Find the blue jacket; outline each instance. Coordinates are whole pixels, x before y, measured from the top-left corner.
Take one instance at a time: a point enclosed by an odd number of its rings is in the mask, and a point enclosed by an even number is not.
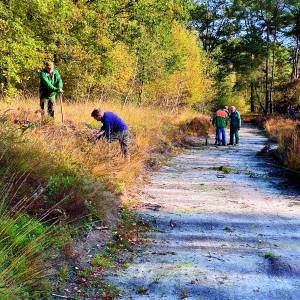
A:
[[[101,121],[103,124],[102,128],[100,129],[105,131],[105,135],[108,140],[110,140],[112,134],[115,133],[125,131],[129,130],[128,129],[128,127],[124,121],[118,116],[115,113],[111,112],[104,112],[104,114],[101,120]]]

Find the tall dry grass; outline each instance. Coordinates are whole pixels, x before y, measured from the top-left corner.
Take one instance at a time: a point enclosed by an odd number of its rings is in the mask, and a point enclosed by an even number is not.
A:
[[[149,160],[155,166],[157,157],[161,158],[161,154],[171,150],[175,141],[178,145],[186,134],[196,134],[206,136],[210,126],[208,118],[186,110],[175,112],[162,110],[157,107],[142,107],[132,104],[124,106],[116,102],[91,103],[64,103],[64,124],[61,123],[60,106],[56,107],[55,120],[43,119],[40,113],[38,100],[22,99],[9,104],[0,103],[0,153],[3,163],[14,172],[28,172],[30,176],[30,186],[41,185],[46,191],[41,198],[40,204],[30,210],[39,210],[46,209],[64,199],[59,208],[68,215],[80,217],[87,212],[86,207],[88,202],[98,209],[100,218],[106,222],[114,219],[118,205],[118,201],[115,195],[123,192],[129,187],[138,183],[137,179],[147,168]],[[130,155],[129,159],[121,156],[119,143],[109,144],[104,141],[95,141],[92,128],[99,128],[100,124],[91,118],[91,111],[96,107],[100,107],[106,111],[114,111],[129,125],[130,139],[129,151]]]
[[[265,127],[268,134],[272,139],[277,141],[279,145],[279,151],[281,155],[282,160],[287,167],[294,170],[300,170],[300,122],[277,116],[269,119],[265,122]]]
[[[29,204],[37,198],[35,193],[30,198],[28,194],[24,194],[16,204],[14,198],[16,197],[15,186],[20,190],[25,180],[14,175],[6,178],[6,183],[1,178],[0,192],[1,196],[0,201],[0,299],[41,299],[41,293],[45,293],[45,289],[47,289],[47,285],[43,278],[45,269],[45,253],[54,242],[52,231],[55,227],[45,224],[46,213],[37,218],[27,215],[25,209]]]
[[[150,151],[161,145],[166,148],[171,147],[172,142],[182,134],[178,129],[181,124],[195,116],[192,112],[185,110],[178,112],[163,111],[158,108],[150,107],[141,107],[131,104],[129,104],[124,107],[117,103],[113,102],[93,103],[90,102],[86,103],[64,103],[64,111],[65,123],[62,127],[59,106],[56,107],[56,113],[54,123],[27,130],[24,134],[32,143],[32,147],[37,147],[39,149],[46,149],[51,153],[59,152],[64,160],[64,164],[81,166],[85,173],[91,174],[97,177],[105,177],[114,188],[121,191],[123,187],[134,183],[137,175],[141,172],[144,167]],[[96,107],[100,107],[106,111],[112,111],[116,113],[129,125],[130,131],[130,160],[124,159],[120,154],[120,149],[118,143],[108,144],[103,140],[93,144],[93,137],[91,131],[84,125],[87,123],[95,128],[100,127],[90,116],[91,112]],[[25,120],[34,123],[39,124],[41,117],[39,113],[33,113],[39,108],[38,101],[27,100],[25,101],[17,101],[8,105],[0,103],[0,111],[10,109],[9,114],[12,121],[21,123]],[[47,172],[46,168],[51,169],[51,166],[46,166],[44,171]]]

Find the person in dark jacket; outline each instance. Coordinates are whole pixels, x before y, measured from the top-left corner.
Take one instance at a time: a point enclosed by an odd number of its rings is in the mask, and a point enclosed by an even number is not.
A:
[[[240,140],[239,135],[239,131],[241,127],[241,119],[240,114],[236,109],[233,105],[231,108],[230,121],[230,141],[229,145],[234,145],[234,137],[236,145],[238,145]]]
[[[295,110],[291,107],[289,107],[287,111],[288,115],[292,120],[296,121],[297,119],[297,114]]]
[[[96,120],[102,122],[103,125],[100,130],[100,134],[96,137],[99,139],[104,136],[109,143],[118,140],[120,144],[123,155],[126,156],[128,155],[128,144],[129,140],[128,135],[128,127],[124,121],[118,116],[112,112],[105,112],[100,109],[94,109],[90,115]]]
[[[50,61],[45,63],[45,67],[40,73],[40,106],[42,111],[44,112],[44,110],[45,102],[48,101],[48,112],[49,116],[54,117],[54,106],[55,98],[57,93],[63,93],[62,89],[63,85],[61,77],[58,71],[54,66],[53,62]]]

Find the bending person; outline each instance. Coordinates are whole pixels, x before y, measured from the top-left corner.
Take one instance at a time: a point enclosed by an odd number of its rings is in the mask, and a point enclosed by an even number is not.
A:
[[[110,143],[116,140],[118,140],[120,144],[123,155],[127,157],[128,151],[128,140],[129,142],[128,133],[128,127],[124,121],[118,116],[112,112],[105,112],[100,109],[94,109],[90,115],[96,120],[102,122],[103,125],[100,130],[100,133],[98,136],[98,139],[104,136],[107,140]]]

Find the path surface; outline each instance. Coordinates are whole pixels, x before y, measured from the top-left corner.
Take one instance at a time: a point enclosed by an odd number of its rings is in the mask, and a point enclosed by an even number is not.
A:
[[[272,165],[271,161],[255,155],[267,141],[256,128],[249,126],[241,130],[242,145],[235,147],[220,147],[210,146],[200,150],[195,148],[171,160],[170,164],[153,175],[152,180],[146,189],[142,201],[147,205],[140,211],[148,218],[156,220],[160,232],[148,233],[149,245],[146,251],[138,255],[127,269],[109,278],[125,291],[120,299],[244,299],[300,299],[300,193],[287,186],[279,177],[281,170]],[[221,166],[229,166],[234,170],[228,174],[215,169]],[[161,206],[157,212],[146,208],[149,203]],[[170,228],[170,219],[175,228]],[[267,252],[271,258],[265,258]]]

